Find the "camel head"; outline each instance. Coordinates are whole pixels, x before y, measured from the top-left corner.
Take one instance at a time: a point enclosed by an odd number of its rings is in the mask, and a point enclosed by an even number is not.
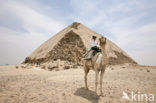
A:
[[[100,45],[101,46],[106,44],[106,38],[102,36],[100,39],[99,37]]]

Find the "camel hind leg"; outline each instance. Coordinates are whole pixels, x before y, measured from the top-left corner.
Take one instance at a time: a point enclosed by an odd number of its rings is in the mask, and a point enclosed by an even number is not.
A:
[[[105,69],[104,67],[102,71],[101,69],[100,78],[100,90],[101,94],[99,95],[103,96],[102,87],[103,77],[105,70]]]

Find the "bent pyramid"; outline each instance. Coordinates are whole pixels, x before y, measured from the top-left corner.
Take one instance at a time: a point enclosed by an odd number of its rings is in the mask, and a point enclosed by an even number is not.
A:
[[[79,64],[82,64],[82,60],[84,55],[86,52],[86,51],[90,49],[89,44],[90,41],[93,35],[97,36],[97,39],[101,37],[102,36],[98,34],[90,29],[79,23],[75,22],[69,26],[58,33],[52,37],[44,43],[37,48],[30,56],[25,59],[24,63],[43,63],[53,61],[59,60],[58,59],[67,61]],[[122,50],[116,45],[114,43],[107,39],[106,50],[107,56],[109,59],[109,64],[112,65],[118,64],[129,63],[135,64],[137,63]]]

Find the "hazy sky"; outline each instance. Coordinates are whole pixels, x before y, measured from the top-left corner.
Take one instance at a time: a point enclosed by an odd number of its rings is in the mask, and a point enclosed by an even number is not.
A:
[[[156,0],[0,0],[0,65],[7,64],[13,64],[20,63],[35,49],[41,44],[55,34],[73,22],[77,21],[81,23],[90,28],[96,32],[105,36],[111,40],[130,55],[130,56],[140,64],[147,65],[156,65]]]

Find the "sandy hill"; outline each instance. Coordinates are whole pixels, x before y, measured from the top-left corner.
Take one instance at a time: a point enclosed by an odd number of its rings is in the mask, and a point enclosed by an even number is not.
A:
[[[25,59],[24,63],[44,63],[58,60],[63,60],[71,62],[78,64],[82,64],[82,60],[84,55],[86,52],[86,51],[90,49],[89,44],[90,41],[93,35],[96,35],[98,39],[99,38],[102,36],[93,31],[80,23],[74,22],[66,28],[61,31],[52,37],[44,43],[37,48],[30,56]],[[107,55],[109,59],[109,64],[114,65],[114,64],[118,64],[129,63],[136,64],[136,62],[130,57],[127,54],[111,41],[109,40],[107,40],[106,49]]]

